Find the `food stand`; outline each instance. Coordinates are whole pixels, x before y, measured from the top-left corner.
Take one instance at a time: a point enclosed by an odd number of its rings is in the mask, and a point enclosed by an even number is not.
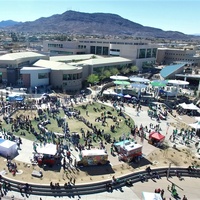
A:
[[[121,142],[114,143],[114,147],[115,147],[117,151],[119,156],[119,160],[122,160],[126,162],[130,162],[131,161],[135,158],[137,158],[137,157],[142,155],[142,145],[138,144],[134,142],[130,142],[129,140],[125,140],[123,141],[119,141]]]
[[[158,132],[153,131],[153,133],[152,131],[149,135],[149,139],[148,143],[158,147],[161,146],[162,146],[163,143],[165,139],[165,136]]]
[[[88,166],[89,165],[100,165],[107,164],[108,162],[108,154],[104,151],[106,150],[100,149],[92,149],[90,150],[82,150],[79,156],[78,165]]]
[[[38,165],[42,165],[45,164],[51,166],[53,166],[59,159],[59,157],[57,153],[57,146],[53,144],[47,144],[43,146],[38,146],[37,149],[36,153],[34,155],[34,160],[36,160],[38,164]]]

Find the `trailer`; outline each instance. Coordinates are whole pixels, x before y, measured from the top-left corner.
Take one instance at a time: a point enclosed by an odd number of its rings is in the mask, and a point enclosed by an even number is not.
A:
[[[81,166],[100,165],[103,165],[108,163],[108,156],[107,152],[103,149],[92,149],[90,150],[82,150],[79,156],[78,165]]]

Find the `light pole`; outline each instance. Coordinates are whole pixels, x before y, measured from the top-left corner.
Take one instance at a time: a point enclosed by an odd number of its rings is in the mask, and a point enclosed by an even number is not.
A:
[[[66,140],[66,114],[64,117],[64,136]]]
[[[170,176],[170,172],[171,166],[172,163],[169,163],[169,166],[167,172],[167,181],[169,177]]]
[[[35,86],[35,99],[37,96],[37,86]]]

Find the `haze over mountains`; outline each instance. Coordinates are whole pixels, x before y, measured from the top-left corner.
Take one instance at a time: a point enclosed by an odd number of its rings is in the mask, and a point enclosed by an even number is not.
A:
[[[127,19],[125,19],[120,16],[115,14],[103,13],[85,13],[73,11],[67,11],[62,14],[58,14],[45,18],[43,17],[31,22],[13,22],[9,24],[5,25],[5,21],[0,22],[0,28],[2,29],[19,32],[46,33],[63,33],[67,34],[90,35],[100,35],[127,36],[155,38],[181,39],[189,39],[194,36],[189,35],[176,31],[164,31],[158,28],[148,27],[131,21]],[[1,24],[4,23],[4,26]]]

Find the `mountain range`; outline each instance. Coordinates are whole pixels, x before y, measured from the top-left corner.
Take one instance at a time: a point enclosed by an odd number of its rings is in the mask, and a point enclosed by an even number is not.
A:
[[[0,28],[13,26],[19,24],[23,23],[22,22],[18,22],[11,20],[4,20],[6,21],[1,21],[0,24]]]
[[[72,11],[71,10],[63,13],[64,14],[59,14],[53,15],[49,17],[44,18],[44,17],[38,19],[34,21],[30,21],[22,23],[23,22],[15,22],[13,25],[10,21],[6,26],[1,24],[6,22],[0,22],[0,27],[6,30],[20,32],[45,33],[63,33],[67,34],[90,35],[96,35],[103,36],[101,35],[124,36],[142,37],[149,38],[156,38],[179,39],[189,39],[193,36],[176,31],[164,31],[161,29],[152,27],[144,26],[142,25],[123,18],[119,15],[106,13],[87,13]]]

